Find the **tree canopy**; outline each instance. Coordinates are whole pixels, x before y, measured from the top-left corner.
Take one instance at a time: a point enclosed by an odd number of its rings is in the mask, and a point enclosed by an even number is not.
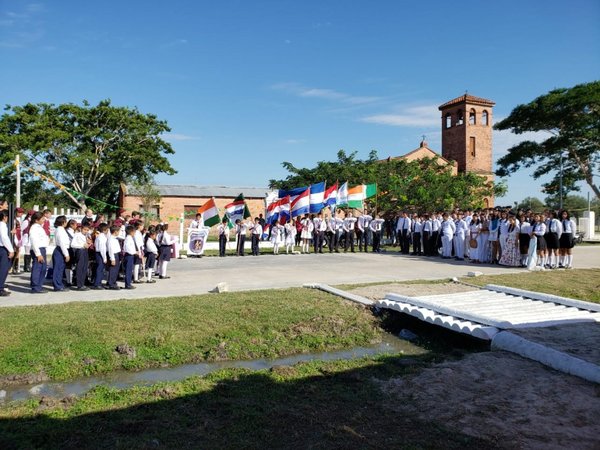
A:
[[[599,175],[600,163],[600,80],[568,88],[555,89],[529,103],[516,106],[508,117],[496,124],[494,128],[498,130],[511,130],[518,135],[527,132],[545,131],[549,133],[549,138],[540,143],[526,140],[509,149],[507,154],[497,161],[498,166],[497,175],[504,176],[516,172],[522,167],[536,167],[533,175],[536,179],[548,173],[554,173],[554,179],[544,185],[547,193],[551,195],[559,191],[560,181],[560,159],[563,154],[563,193],[578,189],[576,182],[585,181],[600,199],[600,189],[595,179]]]
[[[48,192],[62,195],[83,210],[93,198],[108,203],[116,203],[120,183],[137,181],[143,183],[158,173],[175,174],[166,156],[175,153],[170,145],[161,138],[162,134],[171,131],[166,122],[151,114],[142,114],[135,108],[112,106],[110,100],[103,100],[93,107],[85,100],[81,106],[71,103],[58,105],[43,103],[20,106],[6,106],[5,112],[0,118],[0,177],[8,183],[1,186],[4,196],[11,196],[14,191],[14,169],[11,164],[17,154],[21,155],[21,160],[26,169],[23,173],[23,191],[27,197],[44,189]],[[40,173],[47,177],[44,182],[40,180]]]
[[[378,197],[369,199],[371,206],[376,206],[380,212],[393,212],[399,209],[408,209],[418,211],[447,210],[457,206],[465,208],[483,207],[483,199],[494,194],[501,195],[503,190],[502,185],[497,188],[485,178],[472,173],[453,175],[451,166],[441,165],[433,158],[427,158],[411,161],[400,159],[378,160],[377,151],[372,151],[366,160],[357,159],[356,152],[348,153],[340,149],[336,161],[320,161],[315,168],[299,168],[288,162],[282,162],[283,166],[290,174],[283,180],[270,180],[271,189],[290,189],[325,181],[329,187],[337,181],[341,183],[348,181],[349,185],[378,183]]]

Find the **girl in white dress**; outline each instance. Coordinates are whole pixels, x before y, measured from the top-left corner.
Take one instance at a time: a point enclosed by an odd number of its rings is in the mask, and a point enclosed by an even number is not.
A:
[[[314,229],[314,225],[312,221],[307,214],[301,221],[302,226],[302,230],[301,235],[302,242],[301,253],[310,253],[310,242],[311,242]]]
[[[480,241],[479,237],[480,233],[481,225],[479,221],[479,217],[477,215],[473,215],[473,217],[469,226],[470,237],[471,241],[475,241],[477,243],[477,247],[473,248],[470,244],[470,256],[471,262],[476,263],[480,263]]]
[[[283,237],[284,227],[280,224],[279,220],[276,220],[271,229],[271,240],[273,244],[273,252],[276,256],[279,252],[279,247],[284,241]]]
[[[293,221],[289,221],[284,225],[285,231],[285,236],[286,254],[289,254],[290,251],[293,252],[295,243],[296,237],[297,232],[295,224]]]

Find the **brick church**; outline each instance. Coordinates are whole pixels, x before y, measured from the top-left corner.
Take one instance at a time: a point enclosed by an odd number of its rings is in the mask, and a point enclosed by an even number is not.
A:
[[[418,148],[402,156],[394,157],[389,159],[406,159],[410,161],[423,158],[433,158],[443,165],[453,165],[453,173],[473,173],[485,177],[490,181],[494,181],[494,173],[492,169],[493,160],[492,133],[492,112],[495,102],[468,94],[464,94],[439,106],[441,113],[441,122],[442,150],[441,155],[429,148],[424,139]],[[493,206],[494,198],[484,198],[485,207]]]

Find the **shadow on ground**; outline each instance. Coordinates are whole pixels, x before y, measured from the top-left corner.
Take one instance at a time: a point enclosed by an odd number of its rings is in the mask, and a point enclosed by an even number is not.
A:
[[[63,448],[284,448],[288,449],[327,448],[361,449],[372,448],[497,448],[498,443],[474,438],[449,429],[437,423],[423,422],[417,418],[418,405],[411,405],[411,399],[387,396],[380,388],[380,381],[415,372],[431,361],[426,358],[385,357],[362,367],[341,371],[325,363],[305,376],[301,366],[279,366],[268,372],[225,372],[214,374],[207,379],[191,378],[179,385],[162,385],[151,388],[145,393],[99,389],[82,399],[69,402],[47,399],[40,404],[37,415],[29,418],[6,419],[0,420],[0,449]],[[95,413],[81,413],[92,403],[111,410]],[[127,406],[129,400],[137,395],[136,406]]]

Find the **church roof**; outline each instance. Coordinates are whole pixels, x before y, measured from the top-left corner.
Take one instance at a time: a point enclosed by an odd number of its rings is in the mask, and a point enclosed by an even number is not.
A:
[[[427,155],[423,155],[420,157],[425,157],[436,158],[449,165],[453,165],[455,163],[448,160],[427,146],[429,144],[425,141],[421,141],[420,146],[417,148],[401,156],[389,157],[385,160],[380,161],[403,159],[410,159],[410,156],[420,153],[427,153]]]
[[[488,99],[483,98],[474,96],[469,94],[465,94],[461,96],[451,100],[441,105],[438,109],[441,110],[447,107],[455,105],[459,103],[463,103],[463,102],[476,105],[493,107],[496,103]]]

